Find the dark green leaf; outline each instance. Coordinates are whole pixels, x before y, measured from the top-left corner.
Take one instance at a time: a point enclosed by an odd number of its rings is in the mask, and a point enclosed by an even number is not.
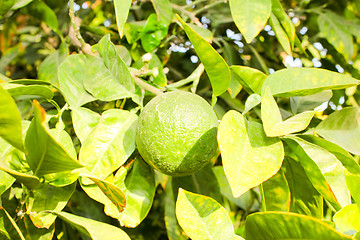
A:
[[[25,215],[18,223],[21,230],[24,235],[26,240],[30,240],[34,239],[41,240],[52,240],[55,232],[55,224],[51,225],[49,229],[45,228],[37,228],[31,221],[28,215]]]
[[[15,2],[15,0],[0,0],[0,18],[1,18],[11,9]]]
[[[0,208],[0,238],[6,240],[25,240],[25,238],[21,232],[15,221],[9,214],[1,205]]]
[[[35,0],[28,4],[24,10],[25,10],[25,12],[38,19],[41,21],[45,22],[48,26],[54,30],[58,29],[58,21],[56,15],[52,9],[44,2],[40,0]]]

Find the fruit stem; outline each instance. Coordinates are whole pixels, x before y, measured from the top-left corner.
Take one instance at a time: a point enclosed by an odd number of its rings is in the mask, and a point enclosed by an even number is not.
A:
[[[136,84],[141,88],[146,90],[156,95],[159,95],[164,93],[160,90],[147,83],[141,79],[136,76],[133,75],[133,77],[135,84]]]

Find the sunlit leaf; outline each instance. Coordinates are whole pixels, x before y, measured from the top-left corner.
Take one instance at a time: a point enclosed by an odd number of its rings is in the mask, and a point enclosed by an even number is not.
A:
[[[355,233],[360,231],[360,208],[358,204],[351,204],[346,206],[336,213],[333,217],[333,221],[335,222],[337,229],[343,233],[348,235],[352,235]]]
[[[141,33],[141,43],[143,47],[146,52],[151,52],[157,48],[160,44],[167,34],[168,30],[168,26],[164,23],[158,20],[155,14],[151,14],[148,18],[146,23]]]
[[[360,186],[360,175],[358,174],[352,174],[348,172],[347,171],[345,177],[346,181],[346,184],[353,198],[360,208],[360,194],[358,190]]]
[[[226,211],[220,204],[211,198],[186,191],[187,190],[180,189],[178,195],[176,206],[176,216],[180,225],[189,237],[194,240],[203,239],[233,239],[235,234],[231,220]]]
[[[231,14],[237,27],[244,36],[247,43],[250,43],[259,33],[264,27],[270,15],[271,11],[271,0],[230,0],[229,2],[230,6]]]
[[[282,47],[288,55],[292,55],[291,48],[291,44],[287,34],[286,33],[282,27],[279,21],[276,16],[272,13],[271,13],[270,17],[269,22],[272,28],[275,33],[275,35],[279,42]]]
[[[284,150],[281,141],[277,138],[272,138],[266,137],[261,124],[252,121],[246,122],[244,116],[233,110],[225,114],[219,126],[218,135],[218,140],[224,168],[227,178],[232,189],[233,195],[237,197],[271,177],[280,169],[284,155]]]
[[[117,240],[130,240],[129,236],[122,230],[112,225],[97,221],[91,219],[78,216],[65,212],[54,212],[54,214],[58,215],[61,219],[79,231],[92,239],[97,240],[103,240],[105,235],[107,239]]]
[[[267,240],[271,239],[275,240],[286,239],[316,239],[339,240],[353,239],[351,237],[341,234],[327,224],[315,218],[303,215],[292,213],[287,213],[268,212],[264,213],[255,213],[248,216],[245,224],[246,234],[246,240]]]
[[[262,86],[262,96],[268,86],[270,88],[271,92],[274,96],[288,97],[297,96],[302,96],[314,94],[322,91],[328,89],[339,89],[354,86],[359,84],[359,81],[347,75],[329,71],[324,69],[310,68],[287,68],[275,72],[267,77]]]
[[[152,0],[157,16],[157,17],[159,21],[164,23],[168,26],[171,22],[173,17],[173,12],[171,4],[169,0]]]
[[[224,59],[221,56],[207,41],[198,34],[188,25],[184,22],[183,22],[179,16],[178,18],[182,25],[189,39],[194,46],[195,50],[204,66],[207,74],[208,74],[212,87],[214,97],[218,96],[225,92],[229,86],[231,81],[231,75],[230,70]]]
[[[260,71],[256,69],[244,66],[237,66],[235,65],[230,67],[231,71],[231,72],[235,78],[239,81],[244,88],[249,94],[254,93],[261,94],[261,87],[267,76],[267,75]]]
[[[31,99],[35,98],[42,97],[49,100],[53,98],[54,94],[50,86],[33,84],[29,85],[25,85],[13,83],[3,85],[3,86],[14,98],[19,99],[27,99],[25,98]]]
[[[114,0],[114,4],[115,10],[116,20],[118,28],[118,31],[121,38],[123,37],[124,30],[124,26],[126,22],[129,12],[132,1],[133,0]]]
[[[72,117],[74,129],[77,136],[82,143],[83,143],[88,136],[94,128],[98,123],[100,119],[101,116],[97,113],[92,111],[91,110],[86,108],[81,107],[79,108],[73,108],[72,111]]]
[[[287,35],[290,42],[291,48],[295,47],[294,46],[296,34],[295,33],[295,28],[293,23],[290,18],[285,11],[282,6],[280,0],[273,0],[271,1],[272,5],[272,11],[281,24]]]

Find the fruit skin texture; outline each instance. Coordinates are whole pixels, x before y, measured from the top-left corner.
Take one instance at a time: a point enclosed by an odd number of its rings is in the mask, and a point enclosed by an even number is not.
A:
[[[173,91],[155,97],[146,105],[139,116],[136,133],[136,142],[138,150],[143,159],[150,165],[164,174],[176,176],[185,176],[193,173],[210,163],[212,158],[218,153],[218,146],[216,137],[218,125],[218,120],[216,115],[212,108],[204,99],[197,95],[192,93],[180,91]]]

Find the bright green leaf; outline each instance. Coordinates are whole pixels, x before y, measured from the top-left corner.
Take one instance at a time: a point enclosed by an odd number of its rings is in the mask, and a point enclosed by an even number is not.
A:
[[[69,50],[67,45],[65,43],[61,43],[61,44],[58,50],[52,53],[45,58],[39,66],[38,71],[38,79],[46,81],[52,83],[54,86],[59,87],[58,72],[58,68],[59,66],[65,59],[69,54]]]
[[[297,96],[302,96],[314,94],[322,91],[328,89],[338,89],[345,88],[358,85],[359,81],[347,75],[329,71],[324,69],[312,68],[290,68],[277,71],[267,77],[263,84],[262,89],[262,96],[268,86],[270,88],[271,92],[274,96],[288,97]]]
[[[13,177],[9,174],[2,170],[0,170],[0,175],[0,179],[2,179],[0,183],[0,196],[8,189],[10,188],[15,181],[15,178]],[[1,169],[1,163],[0,165],[0,169]]]
[[[348,235],[352,235],[355,233],[360,231],[360,208],[358,204],[351,204],[346,206],[336,213],[333,217],[333,221],[335,222],[337,229],[343,233]]]
[[[151,0],[152,4],[153,4],[159,21],[164,23],[168,26],[171,22],[173,17],[173,12],[171,4],[169,0]]]
[[[34,0],[16,0],[16,2],[12,8],[12,9],[16,10],[14,9],[18,9],[21,8],[25,6]]]
[[[286,33],[282,27],[279,21],[276,16],[275,16],[272,12],[270,16],[269,22],[272,28],[275,33],[276,38],[277,38],[280,44],[287,54],[291,56],[292,55],[291,48],[291,44],[287,34]]]
[[[114,0],[114,4],[115,10],[116,20],[120,37],[121,39],[123,36],[124,30],[124,26],[126,22],[129,12],[131,4],[132,4],[132,0]]]
[[[219,126],[218,133],[218,140],[224,168],[227,178],[232,189],[233,195],[237,197],[271,177],[280,169],[284,155],[284,150],[281,141],[277,138],[272,138],[266,137],[261,124],[252,121],[246,122],[244,116],[233,110],[225,114]]]
[[[347,171],[345,176],[346,184],[353,198],[360,208],[360,194],[359,190],[360,184],[360,175],[358,174],[352,174],[348,172]]]
[[[293,23],[290,18],[284,10],[281,4],[280,0],[272,0],[272,11],[273,13],[280,22],[287,35],[290,42],[291,48],[295,47],[294,46],[296,34],[295,33],[295,28]]]
[[[117,240],[130,240],[129,236],[122,230],[112,225],[97,221],[91,219],[78,216],[69,213],[63,212],[54,212],[54,214],[58,215],[62,220],[66,222],[70,225],[75,228],[80,232],[84,234],[94,240],[103,240],[105,235],[107,239]]]
[[[26,158],[30,167],[36,176],[42,176],[46,174],[59,172],[72,170],[83,167],[79,162],[72,158],[69,154],[49,133],[46,126],[45,117],[45,111],[38,102],[34,100],[35,115],[31,123],[26,136],[25,141],[25,145],[28,153],[26,156]]]
[[[152,205],[155,192],[155,181],[154,170],[141,159],[138,158],[134,160],[134,164],[131,170],[127,175],[125,181],[115,175],[114,183],[124,192],[126,200],[126,206],[123,212],[121,212],[118,219],[120,222],[121,226],[124,226],[133,228],[139,225],[142,221],[147,215]],[[117,182],[117,179],[121,179],[121,181]]]
[[[246,240],[267,240],[271,239],[275,240],[286,239],[315,239],[338,240],[342,240],[351,239],[351,237],[341,234],[327,224],[315,218],[303,215],[292,213],[286,213],[268,212],[266,213],[255,213],[248,216],[245,224],[246,234]]]
[[[261,96],[255,93],[253,94],[251,94],[247,99],[245,103],[245,108],[242,114],[244,115],[248,112],[253,108],[257,106],[257,105],[261,103]]]
[[[226,211],[220,204],[211,198],[197,194],[192,193],[182,189],[180,189],[178,195],[176,206],[176,216],[180,225],[189,237],[194,240],[203,239],[233,239],[235,234],[231,220]]]
[[[315,131],[321,136],[327,140],[336,144],[340,146],[346,150],[356,155],[360,155],[360,140],[359,136],[360,134],[360,124],[359,120],[360,116],[360,108],[356,107],[347,107],[335,112],[331,114],[316,127]]]
[[[73,108],[72,111],[72,119],[75,132],[81,143],[84,143],[85,140],[91,132],[96,126],[99,122],[101,116],[97,113],[92,111],[91,110],[86,108],[81,107],[79,108]]]
[[[0,136],[8,142],[20,150],[24,150],[24,145],[22,137],[21,115],[17,107],[15,102],[8,92],[0,86]]]
[[[231,72],[236,79],[240,82],[243,87],[249,94],[254,93],[261,94],[261,87],[267,76],[267,75],[260,71],[256,69],[244,66],[237,66],[235,65],[230,67]]]
[[[25,12],[38,19],[41,21],[45,22],[49,27],[56,31],[58,27],[58,22],[57,17],[54,11],[44,2],[40,0],[34,0],[24,8]]]
[[[271,11],[271,0],[230,0],[229,3],[232,17],[237,27],[244,36],[247,43],[250,43],[259,33],[264,27],[270,15]]]
[[[178,18],[182,25],[189,39],[193,45],[195,50],[204,66],[210,80],[212,87],[213,93],[213,97],[219,96],[225,92],[229,86],[231,81],[231,75],[230,70],[224,59],[221,56],[207,41],[198,34],[188,25],[184,22],[183,22],[179,16]]]
[[[1,18],[11,9],[15,2],[15,0],[0,0],[0,18]]]
[[[272,137],[281,136],[301,131],[305,129],[309,124],[315,113],[314,111],[309,111],[298,114],[291,117],[283,121],[281,115],[280,111],[275,100],[271,94],[271,93],[268,87],[262,97],[261,106],[261,114],[265,132],[267,136]]]
[[[346,186],[344,168],[339,160],[331,153],[316,145],[294,136],[286,136],[285,138],[294,152],[297,156],[308,177],[314,186],[323,197],[331,203],[337,210],[351,203],[350,194]],[[296,142],[296,146],[288,142],[290,140]]]
[[[12,83],[9,83],[2,86],[15,98],[18,99],[27,99],[25,98],[32,99],[38,97],[42,97],[48,100],[49,100],[53,98],[54,94],[50,86],[40,85],[35,84],[27,85],[16,84]]]
[[[27,210],[32,213],[30,216],[31,220],[36,227],[43,228],[49,228],[53,224],[57,216],[48,211],[61,211],[67,204],[76,187],[76,183],[72,184],[64,187],[56,187],[49,184],[43,184],[30,195],[26,202]]]
[[[99,178],[104,179],[121,166],[125,162],[135,149],[135,124],[137,120],[137,115],[124,110],[115,109],[111,109],[104,112],[102,115],[98,125],[94,128],[88,137],[84,142],[80,150],[79,157],[80,163],[85,165],[86,169]]]
[[[152,52],[159,46],[161,42],[166,36],[168,31],[168,27],[165,23],[158,21],[156,16],[155,14],[151,14],[148,18],[146,23],[141,33],[141,42],[142,46],[146,52]]]

